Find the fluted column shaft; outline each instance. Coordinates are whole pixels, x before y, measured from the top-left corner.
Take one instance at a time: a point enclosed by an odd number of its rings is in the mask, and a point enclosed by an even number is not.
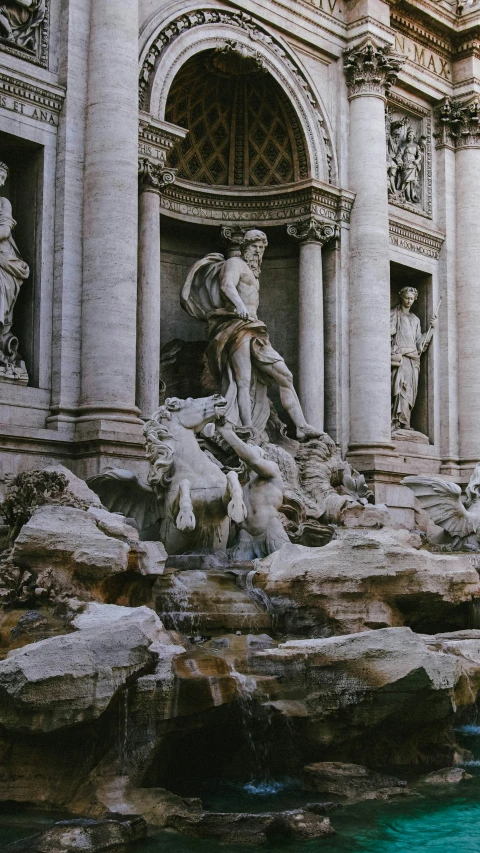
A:
[[[298,331],[299,337],[299,375],[298,392],[303,411],[308,422],[320,429],[324,429],[324,337],[322,247],[324,243],[336,236],[337,230],[335,226],[320,223],[313,219],[309,219],[288,227],[288,233],[299,241],[299,300],[298,305],[299,327]]]
[[[161,268],[160,194],[164,186],[175,181],[175,170],[154,166],[147,160],[141,160],[139,166],[139,215],[138,248],[137,345],[137,373],[136,384],[137,392],[136,401],[142,417],[147,420],[159,405],[160,362]]]
[[[346,55],[345,63],[350,103],[350,132],[349,185],[356,195],[351,218],[350,271],[350,450],[384,452],[391,449],[391,397],[389,227],[386,158],[385,111],[385,92],[394,77],[396,65],[387,48],[378,47],[370,41]]]
[[[468,468],[480,460],[480,302],[478,292],[478,280],[480,265],[480,105],[476,96],[463,102],[448,101],[437,111],[437,140],[455,150],[456,198],[456,296],[458,339],[458,413],[460,462]]]
[[[104,418],[136,421],[138,413],[135,404],[136,320],[138,203],[138,0],[103,0],[91,3],[91,13],[86,136],[82,317],[82,351],[81,414],[87,418]]]

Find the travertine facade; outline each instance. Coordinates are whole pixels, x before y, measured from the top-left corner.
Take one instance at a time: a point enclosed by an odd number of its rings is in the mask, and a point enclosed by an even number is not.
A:
[[[272,347],[288,364],[306,421],[318,430],[325,429],[375,490],[376,499],[396,509],[398,519],[411,513],[413,493],[400,483],[405,476],[447,474],[465,484],[480,456],[480,308],[477,279],[480,268],[480,1],[463,4],[441,0],[248,0],[242,4],[177,0],[7,0],[0,10],[0,161],[9,168],[0,203],[0,299],[17,349],[10,368],[0,371],[0,487],[10,474],[56,459],[88,477],[117,462],[145,474],[142,425],[156,408],[174,341],[191,357],[192,384],[199,371],[194,355],[205,343],[204,325],[182,310],[179,297],[190,267],[230,238],[229,253],[238,256],[238,234],[256,228],[267,234],[258,315],[267,327]],[[441,299],[436,326],[419,364],[409,430],[392,431],[392,356],[391,311],[405,286],[419,291],[413,307],[423,335]],[[270,395],[283,420],[289,421],[274,387]],[[194,387],[177,396],[203,396]]]

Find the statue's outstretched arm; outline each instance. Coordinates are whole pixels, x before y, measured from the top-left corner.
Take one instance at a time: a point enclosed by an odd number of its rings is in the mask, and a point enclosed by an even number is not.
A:
[[[237,436],[233,429],[226,426],[221,426],[217,425],[217,429],[223,439],[227,442],[237,455],[244,462],[261,477],[267,479],[272,479],[279,475],[279,470],[277,465],[269,460],[264,458],[261,451],[257,446],[247,444]]]

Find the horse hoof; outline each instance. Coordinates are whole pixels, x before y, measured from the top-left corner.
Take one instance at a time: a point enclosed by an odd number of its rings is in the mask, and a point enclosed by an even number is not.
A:
[[[243,500],[239,501],[234,499],[229,502],[227,511],[229,516],[234,522],[239,524],[243,522],[247,516],[247,509]]]
[[[195,529],[196,525],[196,520],[194,515],[192,511],[181,510],[178,515],[176,519],[176,527],[181,531],[191,531]]]

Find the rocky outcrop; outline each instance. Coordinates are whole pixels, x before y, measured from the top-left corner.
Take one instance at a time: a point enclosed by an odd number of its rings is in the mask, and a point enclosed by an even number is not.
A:
[[[99,821],[82,819],[58,822],[44,832],[11,844],[3,849],[4,853],[79,853],[109,853],[125,851],[128,845],[146,836],[147,832],[146,822],[139,816],[128,820],[103,820]]]
[[[412,541],[407,531],[376,530],[346,530],[338,533],[338,538],[321,549],[293,545],[287,546],[258,562],[254,585],[266,594],[277,623],[289,632],[312,636],[354,633],[370,629],[408,625],[415,630],[432,632],[441,627],[461,628],[466,624],[468,606],[474,596],[480,595],[480,579],[468,556],[436,554],[410,547],[404,543]]]
[[[66,636],[55,637],[12,651],[6,660],[0,662],[0,724],[9,731],[50,732],[97,718],[107,709],[114,696],[133,677],[154,669],[157,659],[154,644],[169,641],[156,614],[147,608],[119,608],[91,604],[85,613],[76,618],[74,624],[78,631]]]
[[[444,786],[445,785],[456,785],[463,781],[471,780],[474,777],[463,769],[458,767],[447,767],[424,776],[417,784],[422,785]]]
[[[338,762],[320,762],[308,765],[304,769],[305,783],[308,788],[322,794],[336,795],[352,800],[377,799],[390,799],[391,797],[408,794],[407,783],[394,777],[376,773],[363,766],[354,764]]]
[[[188,815],[175,815],[168,820],[166,826],[181,832],[204,838],[235,844],[256,845],[268,842],[295,840],[312,840],[335,834],[329,819],[311,811],[307,808],[281,812],[251,813],[233,813],[193,812]]]
[[[332,638],[289,641],[274,649],[259,651],[254,657],[256,670],[263,675],[275,676],[280,688],[264,700],[293,722],[296,717],[301,726],[302,738],[309,743],[311,754],[321,755],[323,760],[357,761],[373,766],[425,764],[440,767],[450,762],[454,754],[452,723],[455,706],[455,688],[462,676],[461,662],[454,655],[437,653],[429,649],[423,639],[407,628],[391,628]]]

